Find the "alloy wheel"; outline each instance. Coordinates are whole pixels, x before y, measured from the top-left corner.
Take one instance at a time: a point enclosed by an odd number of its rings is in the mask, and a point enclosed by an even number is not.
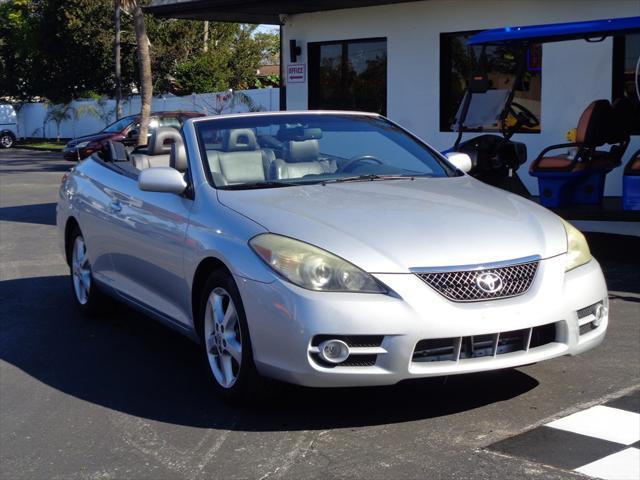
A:
[[[218,287],[211,292],[207,301],[204,322],[204,331],[205,347],[212,372],[218,384],[225,388],[231,388],[238,379],[242,362],[242,333],[237,309],[230,295],[224,288]]]
[[[89,300],[89,296],[91,285],[91,271],[86,250],[86,246],[82,236],[77,236],[73,244],[72,257],[72,273],[74,290],[76,298],[81,305],[86,305]]]
[[[0,137],[0,145],[4,148],[10,148],[13,144],[13,139],[10,135],[6,134]]]

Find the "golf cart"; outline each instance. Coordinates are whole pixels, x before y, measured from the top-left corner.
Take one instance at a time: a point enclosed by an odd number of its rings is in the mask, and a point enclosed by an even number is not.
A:
[[[470,155],[473,164],[472,175],[487,183],[523,195],[529,195],[517,173],[519,166],[526,162],[527,154],[525,144],[510,140],[515,132],[539,128],[539,118],[523,105],[514,101],[515,94],[525,82],[528,49],[534,44],[581,39],[591,42],[601,41],[608,36],[640,32],[640,17],[520,27],[509,27],[483,31],[469,38],[466,44],[477,60],[477,70],[472,74],[456,117],[454,128],[458,133],[455,144],[448,152],[461,152]],[[608,100],[598,100],[589,105],[580,118],[573,141],[545,148],[531,165],[530,173],[538,178],[542,205],[550,207],[560,207],[572,203],[599,203],[602,197],[605,175],[619,165],[628,145],[634,111],[629,99],[618,99],[612,106]],[[487,48],[508,48],[517,64],[515,77],[509,89],[489,89],[490,84],[486,70]],[[496,125],[502,135],[484,134],[462,141],[463,132],[482,132],[486,125]],[[574,154],[547,155],[551,152],[570,149]],[[598,149],[606,144],[609,150]]]

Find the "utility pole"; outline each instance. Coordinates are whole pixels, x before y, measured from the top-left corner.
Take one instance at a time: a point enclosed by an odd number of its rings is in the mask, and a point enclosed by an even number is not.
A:
[[[116,101],[116,106],[115,111],[116,115],[116,119],[120,119],[122,116],[122,90],[121,67],[121,0],[114,0],[114,24],[115,28],[114,43],[114,64],[116,91],[115,93]]]

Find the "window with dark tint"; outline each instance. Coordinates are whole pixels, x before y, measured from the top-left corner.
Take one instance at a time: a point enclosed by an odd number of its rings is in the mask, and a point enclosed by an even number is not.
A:
[[[309,69],[309,109],[358,110],[386,114],[387,88],[387,58],[386,39],[367,39],[318,43],[310,43],[308,47]]]
[[[525,107],[540,119],[542,63],[542,49],[540,45],[533,45],[524,51],[506,46],[487,46],[486,57],[482,65],[479,65],[480,46],[471,48],[466,46],[467,39],[479,31],[466,31],[440,34],[440,131],[452,131],[458,109],[463,98],[470,75],[481,67],[488,75],[491,89],[511,90],[517,75],[519,66],[524,64],[525,68],[521,83],[517,85],[513,101]],[[500,131],[499,124],[487,124],[482,127],[482,131]],[[539,133],[541,126],[533,128],[520,127],[519,132]],[[515,120],[510,114],[507,118],[507,124]]]
[[[110,125],[106,127],[103,131],[107,133],[117,133],[121,131],[131,123],[135,118],[134,116],[127,116],[129,117],[124,117]]]
[[[634,114],[632,128],[632,134],[640,134],[640,102],[636,88],[636,73],[637,63],[640,56],[640,34],[636,33],[623,36],[615,37],[613,44],[613,68],[612,91],[612,99],[615,100],[624,96],[630,100],[634,106]]]

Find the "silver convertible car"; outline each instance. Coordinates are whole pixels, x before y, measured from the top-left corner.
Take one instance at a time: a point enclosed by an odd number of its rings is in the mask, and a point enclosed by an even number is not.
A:
[[[180,131],[169,127],[156,129],[146,149],[129,156],[118,143],[82,162],[62,179],[57,210],[60,244],[70,267],[73,296],[83,313],[98,313],[107,299],[124,301],[199,342],[215,388],[229,400],[249,398],[273,379],[315,387],[382,385],[413,378],[469,373],[513,367],[586,351],[602,342],[609,321],[605,279],[582,234],[553,213],[525,199],[484,184],[467,175],[471,160],[460,153],[447,158],[396,124],[376,114],[337,112],[281,112],[204,117],[187,120]]]

